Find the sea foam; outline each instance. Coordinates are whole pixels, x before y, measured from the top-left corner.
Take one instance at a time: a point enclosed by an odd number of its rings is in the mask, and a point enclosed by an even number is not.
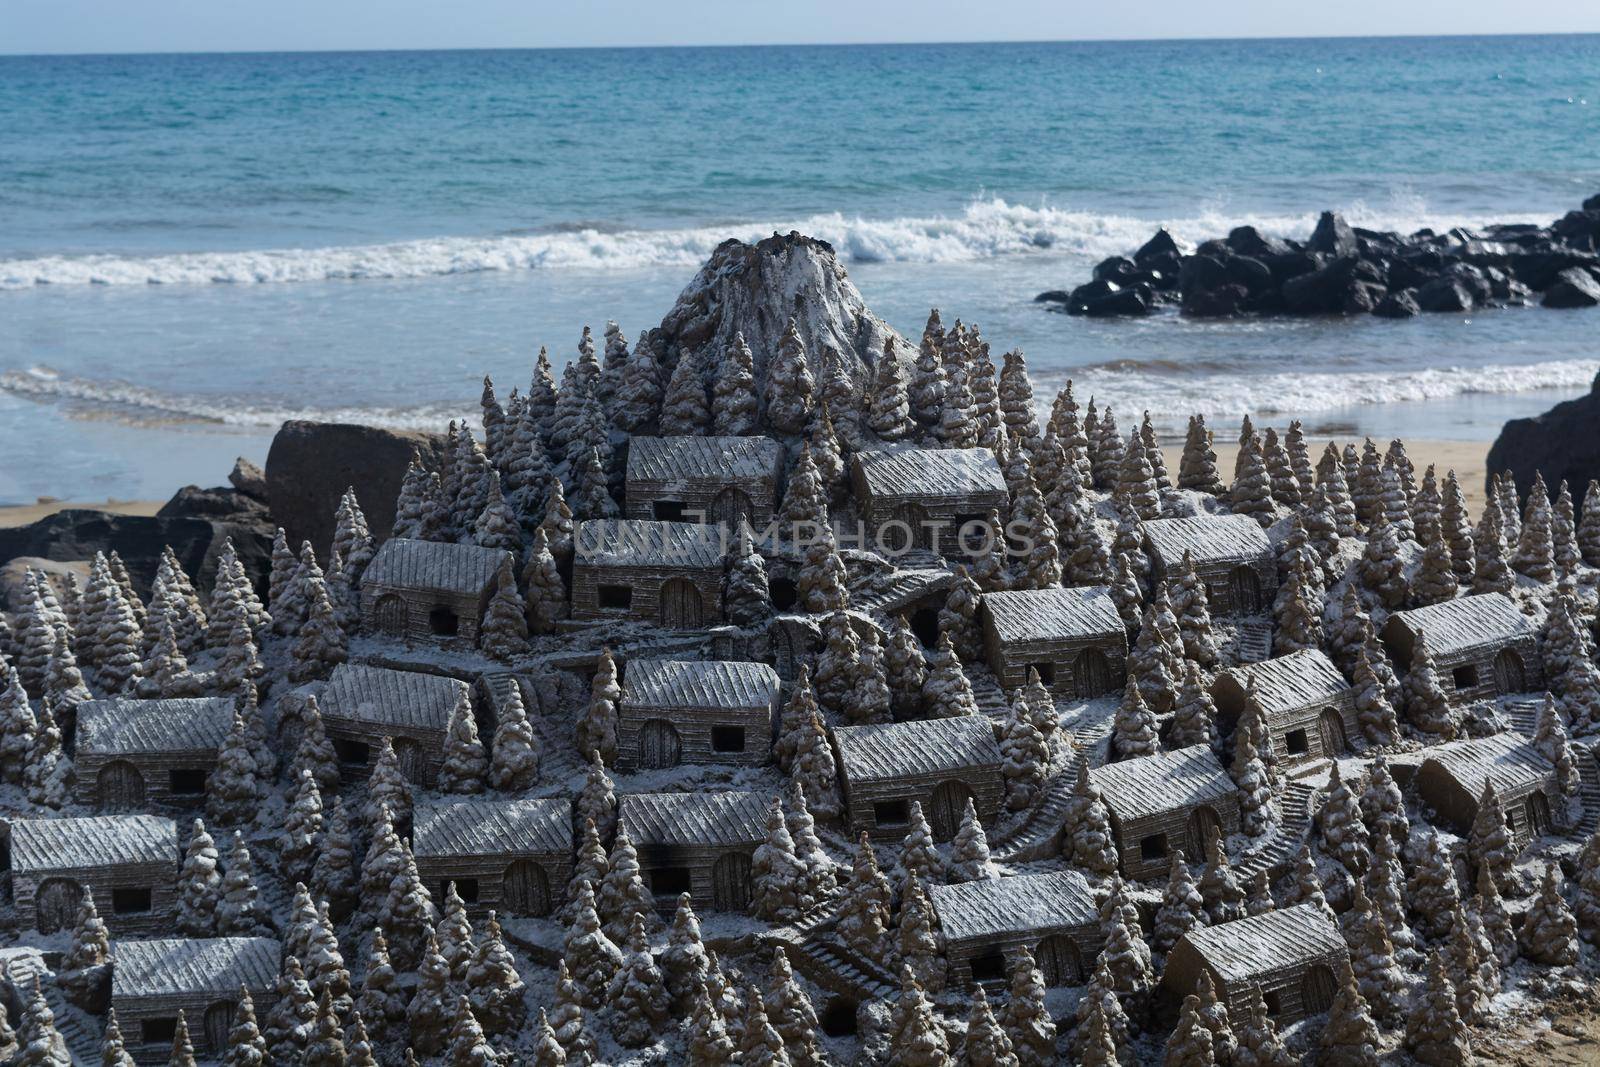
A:
[[[400,279],[472,273],[544,270],[616,270],[698,266],[721,241],[734,237],[753,242],[773,232],[795,230],[829,241],[849,262],[957,263],[1048,252],[1096,259],[1132,251],[1163,224],[1181,239],[1196,240],[1247,223],[1275,235],[1305,237],[1315,222],[1316,214],[1228,214],[1210,207],[1182,217],[1144,218],[1048,206],[1026,206],[987,196],[970,201],[960,214],[873,219],[830,213],[791,221],[737,223],[681,229],[608,231],[592,228],[482,237],[440,237],[379,244],[133,256],[97,254],[0,260],[0,290],[49,285],[249,284],[359,279]],[[1358,203],[1343,206],[1347,217],[1358,225],[1409,232],[1419,227],[1458,225],[1472,220],[1434,218],[1416,204],[1385,212]]]

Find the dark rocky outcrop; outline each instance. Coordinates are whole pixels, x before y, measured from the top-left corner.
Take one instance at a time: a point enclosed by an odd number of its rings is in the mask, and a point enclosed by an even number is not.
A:
[[[353,487],[373,534],[380,540],[388,536],[393,523],[396,498],[413,453],[419,453],[428,467],[439,470],[444,458],[444,437],[438,434],[396,431],[359,425],[323,423],[293,420],[282,424],[268,452],[265,477],[272,522],[284,528],[293,547],[309,539],[322,559],[332,540],[335,510],[346,487]]]
[[[241,493],[265,503],[268,499],[268,492],[265,474],[260,467],[245,457],[238,457],[233,468],[228,477],[231,485]]]
[[[1427,228],[1408,235],[1353,227],[1337,213],[1324,212],[1305,242],[1268,236],[1251,226],[1236,227],[1223,239],[1207,240],[1186,255],[1164,228],[1130,256],[1115,256],[1098,263],[1089,282],[1069,290],[1055,289],[1040,293],[1035,300],[1070,314],[1092,316],[1148,315],[1166,305],[1194,317],[1226,317],[1246,314],[1345,315],[1369,313],[1399,319],[1423,312],[1456,313],[1528,303],[1534,293],[1545,293],[1541,302],[1548,307],[1585,307],[1600,304],[1600,197],[1591,197],[1582,208],[1545,227],[1531,223],[1497,224],[1478,232],[1457,227],[1439,234]]]
[[[1487,468],[1490,474],[1511,471],[1520,492],[1525,493],[1533,483],[1536,472],[1542,472],[1552,494],[1563,479],[1580,498],[1590,479],[1600,478],[1600,375],[1596,376],[1590,394],[1560,403],[1542,415],[1507,422],[1488,453]]]

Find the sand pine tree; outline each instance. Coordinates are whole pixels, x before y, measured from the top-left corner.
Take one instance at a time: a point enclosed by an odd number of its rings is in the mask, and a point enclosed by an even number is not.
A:
[[[766,818],[766,839],[752,855],[751,874],[751,911],[758,917],[774,923],[794,922],[812,903],[806,892],[807,868],[797,854],[795,844],[787,826],[780,801],[774,797],[768,808]]]
[[[742,1005],[744,1010],[739,1026],[739,1045],[738,1062],[753,1067],[792,1067],[781,1037],[768,1021],[763,1000],[758,990],[751,988],[745,994]]]
[[[134,1067],[135,1061],[127,1051],[124,1038],[114,1009],[108,1008],[102,1037],[100,1059],[101,1067]],[[5,1020],[0,1019],[0,1052],[8,1061],[12,1061],[19,1051],[15,1032]],[[223,1062],[225,1067],[260,1067],[266,1062],[264,1048],[259,1059],[244,1059],[230,1050],[230,1054]]]
[[[1006,805],[1009,810],[1021,811],[1032,805],[1045,781],[1050,762],[1050,751],[1044,736],[1034,724],[1032,711],[1025,692],[1019,689],[1013,693],[1000,729],[1000,745]]]
[[[609,983],[623,961],[622,953],[603,931],[596,911],[592,887],[586,882],[580,884],[572,923],[566,934],[563,946],[563,959],[579,989],[581,1006],[592,1010],[597,1009],[604,1001]]]
[[[848,716],[853,722],[884,723],[892,720],[892,694],[889,688],[884,652],[876,628],[871,628],[861,644],[860,660],[853,689],[847,703]]]
[[[411,1046],[425,1056],[444,1050],[448,1041],[452,1016],[450,1011],[451,983],[450,967],[440,951],[437,938],[429,933],[418,969],[418,980],[405,1012]]]
[[[1274,655],[1284,655],[1306,649],[1320,649],[1323,640],[1321,596],[1316,587],[1315,579],[1307,566],[1302,563],[1291,569],[1276,601],[1274,609],[1275,622],[1273,638]]]
[[[1114,718],[1112,738],[1112,749],[1118,759],[1127,759],[1159,754],[1161,750],[1155,714],[1144,700],[1137,680],[1130,678]]]
[[[1182,639],[1184,656],[1202,666],[1208,667],[1217,664],[1218,654],[1212,624],[1206,587],[1195,571],[1191,554],[1186,550],[1178,571],[1176,582],[1168,582],[1168,595],[1173,613],[1176,617]]]
[[[1363,819],[1357,794],[1343,778],[1335,762],[1327,787],[1316,810],[1317,843],[1323,854],[1340,863],[1350,874],[1358,876],[1366,871],[1370,858],[1368,831]]]
[[[1245,917],[1246,913],[1244,905],[1246,894],[1230,865],[1225,845],[1214,830],[1206,843],[1207,860],[1198,884],[1202,897],[1205,901],[1209,923],[1213,925]]]
[[[519,686],[514,685],[510,689],[499,715],[492,741],[488,780],[493,789],[502,792],[523,792],[536,785],[539,777],[542,741],[526,713]]]
[[[1279,1038],[1260,991],[1256,989],[1248,1016],[1235,1024],[1237,1044],[1232,1057],[1235,1067],[1298,1067],[1299,1058],[1290,1054]]]
[[[1082,1067],[1115,1067],[1127,1054],[1126,1046],[1120,1047],[1114,1035],[1106,1000],[1098,997],[1088,1001],[1080,1001],[1080,1005],[1085,1005],[1073,1034],[1073,1050],[1076,1061]]]
[[[1399,724],[1396,712],[1388,698],[1386,688],[1374,669],[1373,660],[1364,646],[1358,649],[1354,679],[1356,716],[1364,738],[1375,746],[1392,744],[1399,736]]]
[[[1511,891],[1515,885],[1514,867],[1519,851],[1507,826],[1505,809],[1491,780],[1486,779],[1483,790],[1480,794],[1467,842],[1467,855],[1471,869],[1487,868],[1502,893]]]
[[[968,1016],[962,1063],[968,1067],[1018,1067],[1019,1062],[1010,1039],[995,1017],[982,986],[975,986]]]
[[[570,614],[565,584],[559,571],[557,562],[551,551],[548,531],[542,526],[536,530],[522,575],[526,594],[524,598],[529,630],[536,634],[547,634],[555,631],[558,622]]]
[[[320,899],[328,902],[335,916],[342,919],[353,911],[358,901],[360,877],[354,836],[345,804],[341,798],[335,797],[330,807],[311,873],[311,885]],[[232,868],[230,860],[229,874],[231,878]]]
[[[1323,882],[1308,838],[1303,840],[1297,854],[1285,901],[1289,905],[1308,904],[1318,909],[1329,921],[1337,923],[1338,919],[1326,899]]]
[[[667,946],[661,955],[661,966],[666,987],[675,1007],[682,1010],[692,1004],[696,992],[703,988],[709,978],[710,966],[709,956],[702,939],[699,921],[692,907],[690,894],[684,893],[679,896],[677,908],[670,928]]]
[[[752,354],[741,333],[736,331],[733,339],[722,351],[718,361],[712,388],[712,432],[724,436],[747,435],[756,432],[758,404]]]
[[[1066,813],[1063,835],[1063,855],[1072,863],[1095,874],[1107,876],[1116,871],[1119,859],[1110,824],[1110,817],[1099,789],[1089,772],[1086,760],[1081,757],[1075,771],[1073,796]]]
[[[644,433],[655,424],[660,412],[663,394],[663,379],[658,354],[650,339],[648,330],[640,333],[631,357],[623,368],[611,405],[613,423],[621,430],[631,433]],[[530,405],[534,402],[530,392]]]
[[[60,810],[70,801],[75,774],[72,763],[63,750],[63,734],[55,719],[52,701],[45,699],[38,717],[38,724],[28,756],[28,763],[24,776],[29,802],[39,807]]]
[[[378,750],[368,782],[367,798],[361,810],[362,821],[370,833],[377,835],[381,821],[391,818],[397,823],[404,824],[411,819],[413,802],[410,784],[401,769],[391,738],[385,737],[379,741]]]
[[[312,577],[308,582],[308,606],[306,619],[299,629],[293,649],[293,656],[289,674],[291,682],[302,683],[327,677],[337,665],[348,660],[348,637],[336,618],[325,582]]]
[[[591,699],[586,711],[578,723],[577,736],[577,750],[587,759],[597,758],[603,763],[614,764],[617,757],[618,702],[621,696],[614,657],[608,648],[602,650],[591,686]]]
[[[795,978],[784,950],[780,945],[774,952],[768,987],[763,998],[763,1005],[770,1024],[782,1040],[792,1062],[798,1067],[815,1067],[826,1062],[816,1037],[820,1030],[817,1016],[810,999]]]
[[[1429,833],[1423,841],[1419,860],[1410,874],[1407,887],[1410,907],[1426,937],[1440,940],[1448,934],[1450,917],[1461,898],[1453,864],[1437,834]]]
[[[1469,1023],[1478,1024],[1487,1021],[1492,1000],[1500,991],[1500,974],[1492,945],[1480,945],[1479,936],[1483,931],[1466,909],[1458,906],[1452,917],[1451,931],[1444,949],[1447,971],[1456,992],[1457,1007],[1462,1019]]]
[[[659,922],[655,914],[653,900],[644,882],[637,852],[625,829],[619,827],[608,856],[607,871],[596,892],[598,911],[604,921],[606,934],[614,943],[623,944],[627,939],[635,917],[643,919],[652,930]]]
[[[574,806],[575,821],[580,824],[586,819],[594,822],[602,841],[609,840],[615,832],[617,824],[617,804],[614,785],[597,755],[591,758],[585,780]]]
[[[1169,735],[1169,746],[1178,749],[1202,744],[1214,746],[1218,745],[1217,710],[1198,666],[1193,660],[1187,660],[1184,677],[1174,710]]]
[[[650,1042],[665,1021],[670,1007],[670,999],[662,977],[648,946],[643,915],[634,915],[621,961],[608,989],[608,1005],[611,1009],[612,1036],[624,1047],[640,1047]]]
[[[1202,897],[1181,849],[1174,849],[1171,857],[1169,878],[1155,916],[1149,945],[1153,953],[1163,956],[1189,931],[1205,925],[1208,919]]]
[[[1262,760],[1253,735],[1248,731],[1237,731],[1235,738],[1233,759],[1230,768],[1230,773],[1236,787],[1240,811],[1240,829],[1251,837],[1263,837],[1277,821],[1276,800],[1266,765]]]
[[[1163,1067],[1213,1067],[1218,1061],[1213,1035],[1200,1018],[1200,1001],[1198,995],[1190,994],[1184,998],[1176,1027],[1166,1042],[1163,1057]]]
[[[1403,683],[1404,704],[1407,721],[1412,728],[1424,734],[1435,735],[1443,740],[1451,740],[1457,735],[1459,727],[1457,714],[1442,686],[1425,634],[1419,632],[1414,641],[1411,666]]]
[[[1367,1004],[1356,983],[1353,971],[1348,963],[1343,963],[1339,985],[1328,1013],[1328,1018],[1318,1038],[1318,1065],[1326,1064],[1332,1067],[1377,1067],[1381,1041],[1381,1036]]]
[[[1269,526],[1276,519],[1276,509],[1272,497],[1271,482],[1258,439],[1252,434],[1240,448],[1238,470],[1229,494],[1233,512],[1254,518],[1263,526]]]
[[[56,971],[57,980],[74,1004],[87,1011],[91,1010],[110,977],[110,942],[106,924],[99,916],[93,900],[92,891],[86,887],[81,892],[69,948]]]
[[[1301,502],[1300,488],[1287,451],[1275,428],[1268,427],[1262,437],[1262,453],[1272,489],[1272,496],[1278,503],[1293,507]]]
[[[706,434],[712,427],[712,409],[706,386],[704,367],[698,350],[682,352],[669,380],[660,416],[661,434],[671,436],[700,436]]]
[[[823,525],[818,536],[807,545],[803,562],[798,573],[796,583],[797,602],[801,610],[814,614],[844,610],[849,604],[846,569],[838,551],[836,539],[831,528]]]
[[[849,616],[844,611],[834,611],[823,624],[824,647],[818,655],[812,686],[817,704],[835,717],[849,717],[854,721],[856,710],[852,698],[859,681],[860,667],[860,642]]]
[[[253,742],[242,712],[236,709],[230,730],[218,752],[216,767],[206,780],[206,814],[216,824],[227,826],[238,825],[252,821],[259,811],[264,791],[260,780],[253,750]]]
[[[16,785],[23,785],[31,751],[35,745],[39,725],[20,678],[14,668],[0,656],[0,671],[4,671],[5,685],[0,691],[0,774],[6,782]]]
[[[236,831],[233,835],[220,891],[221,897],[216,909],[217,933],[222,936],[255,936],[269,929],[257,904],[258,890],[255,879],[253,860],[241,834]]]
[[[502,559],[495,586],[489,605],[485,612],[479,635],[479,645],[487,655],[503,661],[515,658],[528,650],[528,637],[527,608],[518,589],[511,555],[506,555]]]
[[[908,1067],[948,1067],[952,1064],[947,1037],[935,1014],[924,989],[909,966],[902,966],[899,994],[895,1007],[889,1051],[890,1062]]]
[[[886,677],[890,688],[892,710],[897,717],[904,718],[914,716],[921,707],[921,692],[926,680],[926,666],[921,645],[903,615],[895,617],[887,635],[885,650]]]
[[[177,928],[190,937],[209,937],[215,935],[217,908],[221,898],[222,881],[218,872],[219,856],[214,841],[199,818],[193,821],[192,831],[178,878]]]
[[[491,909],[484,927],[484,934],[467,966],[465,978],[469,1001],[476,1016],[490,1035],[510,1034],[520,1028],[526,1013],[525,997],[526,987],[518,973],[514,959],[505,943],[496,913]]]
[[[95,665],[96,688],[108,695],[124,695],[133,693],[138,684],[140,672],[139,644],[140,624],[130,599],[116,583],[112,582],[105,587],[105,597],[93,643],[94,652],[90,659]]]
[[[838,890],[835,865],[825,850],[817,834],[815,824],[807,805],[804,793],[797,782],[790,782],[784,796],[786,811],[785,818],[791,837],[794,842],[796,855],[805,868],[804,895],[812,901],[823,901],[833,896]]]
[[[986,836],[981,823],[978,819],[972,799],[968,798],[960,825],[952,842],[949,869],[949,876],[952,881],[961,882],[998,878],[1001,874],[992,861]]]
[[[1553,695],[1547,692],[1536,722],[1534,741],[1536,748],[1555,766],[1558,785],[1563,795],[1570,800],[1578,795],[1581,786],[1576,763],[1572,755],[1566,730]]]
[[[688,1013],[690,1021],[686,1051],[687,1063],[693,1067],[729,1067],[737,1061],[738,1051],[722,1013],[705,982],[701,982],[694,991]]]
[[[1453,598],[1459,590],[1448,545],[1441,534],[1436,532],[1426,544],[1421,568],[1413,588],[1414,601],[1419,606],[1439,603]]]
[[[1121,436],[1111,406],[1107,405],[1100,413],[1097,426],[1098,441],[1093,458],[1094,485],[1109,490],[1115,486],[1123,457],[1123,446]]]
[[[785,435],[797,435],[803,432],[813,409],[815,384],[809,365],[806,349],[797,329],[795,321],[791,318],[785,329],[776,352],[769,363],[764,396],[767,422],[773,431]]]
[[[735,550],[729,558],[724,586],[724,606],[730,621],[739,626],[757,626],[771,616],[774,610],[764,560],[756,550],[748,527],[741,523]]]
[[[1584,495],[1580,520],[1575,531],[1575,539],[1581,558],[1592,567],[1600,567],[1600,480],[1590,480]]]
[[[1540,889],[1526,915],[1518,935],[1519,945],[1524,956],[1532,961],[1555,967],[1565,967],[1577,964],[1579,957],[1579,944],[1576,920],[1564,897],[1562,873],[1558,865],[1550,864],[1546,868]]]
[[[886,958],[892,889],[878,862],[867,834],[863,831],[859,836],[850,875],[837,921],[836,929],[845,942],[879,963]]]
[[[882,440],[892,442],[905,440],[915,432],[907,370],[896,351],[892,338],[886,337],[883,350],[873,367],[872,387],[867,399],[866,422],[869,429]]]
[[[475,794],[484,792],[488,769],[488,759],[477,729],[476,721],[467,692],[463,689],[449,718],[444,741],[444,757],[438,773],[437,788],[444,793]]]
[[[1394,527],[1380,514],[1369,528],[1365,551],[1357,566],[1357,577],[1361,584],[1379,604],[1390,611],[1403,607],[1410,589],[1405,578],[1403,561]]]
[[[1068,1047],[1076,1063],[1102,1062],[1107,1067],[1120,1062],[1132,1062],[1129,1040],[1135,1031],[1113,986],[1113,979],[1106,956],[1102,952],[1077,1006],[1074,1030]],[[1110,1049],[1110,1058],[1098,1061],[1097,1045]],[[1056,1063],[1055,1059],[1043,1059],[1039,1063]]]
[[[1211,436],[1201,415],[1192,415],[1189,420],[1179,466],[1178,488],[1219,496],[1225,488],[1218,473],[1216,453],[1212,447]]]
[[[1539,582],[1552,582],[1555,577],[1555,551],[1552,509],[1542,472],[1537,472],[1534,483],[1529,492],[1518,541],[1511,565],[1516,572]]]
[[[930,716],[936,718],[949,718],[980,714],[974,693],[951,640],[950,631],[943,631],[940,636],[930,661],[930,668],[922,688],[920,706]]]
[[[1405,1045],[1417,1061],[1430,1067],[1464,1067],[1473,1061],[1467,1030],[1457,1007],[1457,995],[1447,970],[1444,954],[1438,948],[1429,953],[1426,973],[1419,996],[1407,1018]]]

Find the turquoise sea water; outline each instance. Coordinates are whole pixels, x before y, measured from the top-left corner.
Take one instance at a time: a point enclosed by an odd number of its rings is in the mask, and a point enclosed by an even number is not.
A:
[[[796,227],[834,242],[870,304],[904,332],[916,332],[930,305],[979,324],[997,347],[1023,346],[1037,377],[1052,385],[1067,375],[1124,409],[1148,407],[1169,423],[1193,408],[1233,418],[1247,409],[1379,433],[1487,437],[1502,418],[1583,387],[1598,366],[1591,339],[1600,316],[1528,309],[1390,322],[1087,323],[1042,311],[1032,294],[1083,278],[1094,259],[1135,247],[1159,223],[1194,241],[1244,222],[1301,237],[1324,206],[1385,229],[1553,218],[1600,188],[1600,38],[1492,38],[190,56],[0,58],[0,455],[0,497],[164,494],[176,479],[217,482],[235,452],[259,453],[276,420],[291,413],[418,425],[473,406],[481,373],[521,382],[539,342],[567,355],[584,324],[616,318],[630,335],[655,322],[718,241]]]

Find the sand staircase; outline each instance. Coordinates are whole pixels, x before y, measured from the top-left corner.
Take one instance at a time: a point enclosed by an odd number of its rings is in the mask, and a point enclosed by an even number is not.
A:
[[[1005,863],[1021,863],[1049,858],[1059,852],[1059,837],[1071,800],[1076,774],[1070,769],[1049,780],[1043,800],[1029,809],[1018,823],[991,845],[991,854],[997,861]]]
[[[1580,778],[1580,798],[1582,806],[1582,814],[1570,832],[1570,836],[1585,841],[1600,828],[1600,752],[1596,748],[1580,745],[1574,747]]]
[[[1513,730],[1531,738],[1536,735],[1538,715],[1542,707],[1542,701],[1532,700],[1517,700],[1508,702],[1502,707]]]
[[[1237,624],[1235,648],[1238,663],[1252,663],[1263,662],[1271,657],[1273,626],[1269,620],[1255,619],[1245,619]]]
[[[1308,781],[1292,779],[1286,782],[1280,797],[1280,822],[1277,830],[1265,844],[1241,857],[1234,865],[1234,869],[1241,881],[1265,870],[1270,878],[1277,878],[1288,871],[1311,828],[1312,817],[1311,804],[1320,786]]]
[[[894,994],[896,987],[894,978],[844,944],[834,931],[844,901],[841,895],[820,906],[814,908],[794,923],[771,928],[761,939],[769,944],[781,945],[793,966],[819,985],[841,995],[860,1001]]]

